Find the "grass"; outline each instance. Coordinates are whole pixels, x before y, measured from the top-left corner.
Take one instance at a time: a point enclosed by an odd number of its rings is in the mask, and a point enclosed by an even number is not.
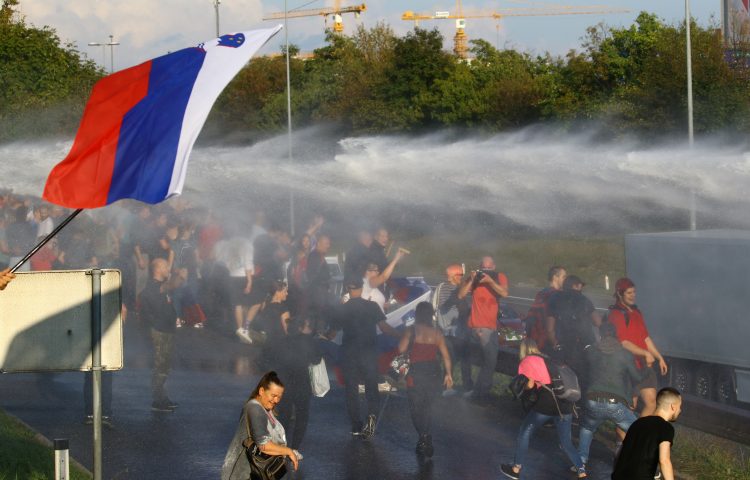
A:
[[[677,425],[677,431],[672,453],[673,464],[684,479],[750,480],[750,452],[747,446],[739,445],[733,442]]]
[[[35,434],[13,418],[0,411],[0,468],[0,480],[45,480],[54,478],[54,450],[40,443],[34,438]],[[75,466],[71,465],[70,479],[79,480],[91,478],[86,474],[78,470]]]
[[[399,272],[424,275],[428,281],[440,281],[444,276],[444,268],[451,263],[465,263],[467,270],[475,268],[483,255],[492,255],[499,270],[507,274],[512,285],[540,287],[547,284],[546,276],[548,268],[553,265],[563,265],[572,273],[578,275],[587,282],[589,291],[604,291],[604,276],[608,275],[611,283],[624,274],[624,249],[622,237],[582,238],[567,237],[561,238],[534,238],[498,237],[490,241],[478,241],[455,231],[451,236],[416,237],[402,242],[412,252],[398,268]]]

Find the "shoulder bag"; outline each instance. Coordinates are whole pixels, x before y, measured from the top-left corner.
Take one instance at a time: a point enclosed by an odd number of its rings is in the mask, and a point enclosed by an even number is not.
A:
[[[246,455],[250,465],[251,473],[250,480],[280,480],[287,472],[285,457],[281,455],[270,455],[264,454],[252,439],[249,416],[245,412],[246,427],[248,436],[243,443]]]

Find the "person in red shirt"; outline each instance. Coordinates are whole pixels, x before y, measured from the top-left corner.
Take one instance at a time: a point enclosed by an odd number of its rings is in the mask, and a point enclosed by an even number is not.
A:
[[[635,303],[636,297],[636,291],[635,284],[628,278],[623,277],[617,281],[615,287],[615,305],[610,306],[608,319],[615,327],[617,331],[617,336],[624,348],[633,354],[637,369],[646,369],[644,380],[637,386],[643,405],[641,416],[653,415],[656,409],[657,379],[653,364],[658,363],[660,375],[665,376],[669,370],[667,364],[649,335],[642,314]]]
[[[499,345],[497,335],[497,322],[499,306],[499,298],[508,296],[508,281],[506,275],[495,271],[496,267],[493,258],[489,256],[484,256],[477,271],[472,271],[470,275],[466,275],[458,293],[458,298],[463,299],[470,293],[472,294],[471,311],[468,323],[472,336],[479,341],[482,351],[482,364],[472,392],[467,392],[466,395],[479,401],[487,401],[492,382],[492,377],[496,367]]]

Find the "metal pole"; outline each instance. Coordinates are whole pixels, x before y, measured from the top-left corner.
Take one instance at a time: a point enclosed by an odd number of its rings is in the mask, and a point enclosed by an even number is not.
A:
[[[292,144],[292,122],[291,99],[290,72],[290,55],[288,38],[287,17],[288,12],[287,7],[287,0],[285,0],[284,7],[284,23],[286,59],[286,81],[287,95],[288,151],[288,157],[291,164],[293,159]],[[293,238],[295,233],[294,198],[294,191],[290,189],[290,233]]]
[[[688,128],[689,146],[692,151],[694,144],[693,108],[692,68],[691,39],[690,27],[691,23],[690,7],[689,0],[685,0],[686,46],[687,82],[688,118]],[[695,231],[697,227],[696,216],[696,194],[695,187],[691,188],[690,211],[690,230]]]
[[[113,39],[113,35],[109,35],[110,41],[107,45],[110,46],[111,54],[111,66],[110,73],[114,73],[114,46],[120,45],[120,43],[118,42],[114,42]]]
[[[215,15],[216,29],[216,37],[218,38],[220,35],[220,23],[219,10],[220,0],[214,0]]]
[[[92,281],[91,328],[92,334],[91,341],[92,355],[93,399],[93,480],[101,480],[102,476],[102,421],[101,402],[101,375],[102,371],[101,360],[101,275],[104,273],[99,269],[91,269]]]
[[[53,443],[55,454],[55,480],[69,480],[69,444],[68,439],[54,439]]]
[[[42,240],[30,251],[20,260],[12,267],[11,272],[15,272],[27,261],[40,249],[60,231],[82,211],[82,209],[77,209],[62,222],[48,235]]]

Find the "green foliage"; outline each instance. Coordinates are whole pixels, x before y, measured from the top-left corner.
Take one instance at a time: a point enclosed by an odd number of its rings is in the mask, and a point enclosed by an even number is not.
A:
[[[40,133],[69,133],[76,127],[92,85],[101,75],[92,61],[84,61],[72,45],[63,45],[54,30],[47,27],[39,28],[28,26],[21,20],[15,20],[12,6],[17,4],[17,0],[5,0],[0,13],[0,101],[0,139],[5,139],[36,135]]]
[[[416,29],[399,38],[385,22],[370,28],[359,27],[351,36],[328,32],[325,45],[309,57],[300,56],[298,46],[290,45],[291,63],[292,120],[295,128],[319,122],[335,123],[351,134],[417,131],[437,127],[478,128],[489,132],[517,128],[539,122],[555,122],[564,126],[594,121],[607,136],[637,135],[645,139],[662,135],[684,135],[687,129],[685,25],[668,25],[653,14],[642,12],[631,26],[616,29],[601,24],[588,28],[580,50],[571,50],[565,57],[534,56],[513,50],[498,50],[485,40],[472,40],[471,60],[460,59],[444,50],[444,39],[437,30]],[[70,132],[77,122],[92,84],[101,75],[92,62],[83,61],[71,45],[62,45],[52,29],[27,27],[13,11],[19,0],[3,0],[0,22],[0,139],[47,132]],[[744,132],[750,124],[750,97],[746,94],[750,81],[750,57],[747,51],[734,49],[731,62],[714,26],[692,25],[694,112],[696,134],[724,131]],[[284,130],[287,124],[286,63],[283,55],[256,58],[245,67],[221,95],[209,120],[209,129],[251,138]]]

